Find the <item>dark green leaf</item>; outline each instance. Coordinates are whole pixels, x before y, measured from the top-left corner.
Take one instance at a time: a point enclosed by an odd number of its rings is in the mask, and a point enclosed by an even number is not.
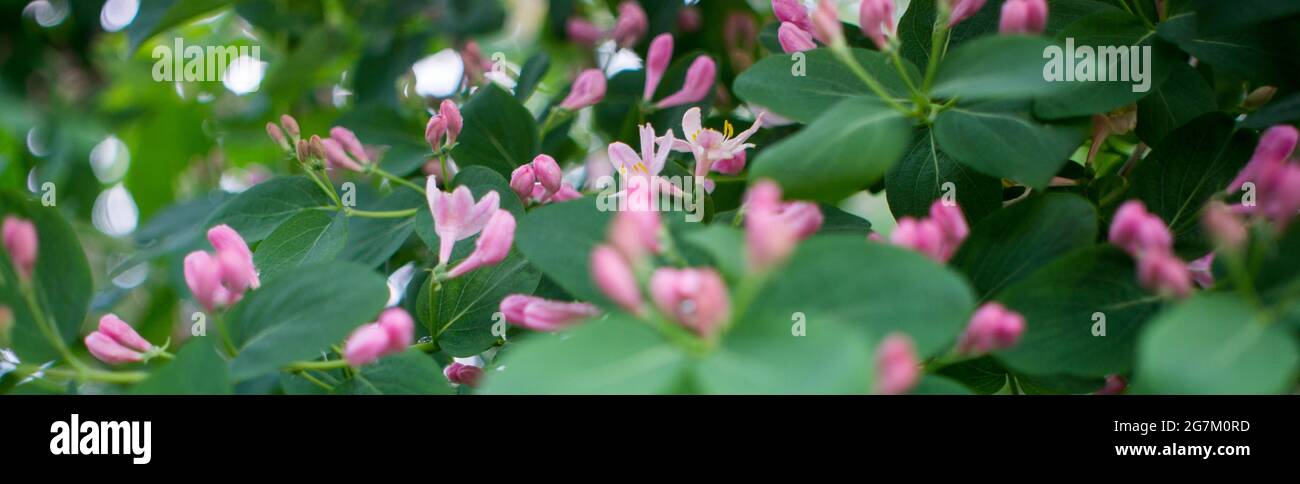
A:
[[[228,364],[217,351],[214,345],[214,337],[199,337],[188,340],[176,355],[173,361],[152,372],[148,378],[130,389],[131,393],[139,395],[230,395],[233,389],[229,374]]]
[[[944,111],[935,119],[934,134],[938,148],[965,166],[994,177],[1012,179],[1037,188],[1044,187],[1065,163],[1083,139],[1085,129],[1082,123],[1050,124],[1037,121],[1029,112],[1029,104],[1025,102],[980,102],[965,106],[960,105]]]
[[[958,163],[951,156],[939,149],[932,129],[922,129],[917,131],[909,148],[898,163],[886,174],[885,181],[887,200],[891,211],[896,219],[906,216],[927,217],[930,205],[944,194],[944,184],[951,183],[956,199],[969,221],[973,223],[1002,207],[1002,187],[999,180],[967,168]]]
[[[480,165],[492,168],[504,177],[509,177],[514,168],[530,162],[539,151],[539,139],[538,128],[531,115],[514,97],[494,84],[490,83],[478,90],[474,96],[463,105],[462,111],[465,121],[463,130],[452,156],[460,167]]]
[[[737,96],[748,102],[765,107],[777,114],[800,122],[809,123],[845,99],[860,97],[875,98],[868,86],[825,47],[793,55],[771,55],[761,60],[737,77],[734,88]],[[888,57],[878,52],[860,49],[852,49],[857,62],[880,83],[888,93],[901,100],[909,99],[905,82],[900,78]],[[905,64],[913,79],[921,78],[913,65]]]
[[[267,237],[281,223],[307,208],[333,206],[332,201],[319,186],[306,177],[277,177],[259,184],[241,193],[226,203],[209,217],[204,226],[209,227],[220,224],[226,224],[238,231],[245,241],[251,244]]]
[[[1022,201],[992,215],[972,227],[971,233],[952,260],[951,265],[967,274],[979,294],[985,298],[1012,284],[1066,253],[1092,244],[1097,237],[1097,214],[1093,206],[1085,199],[1075,195],[1059,193],[1049,193],[1042,196]]]
[[[577,299],[601,304],[607,301],[591,280],[589,269],[589,261],[592,248],[605,240],[605,229],[613,213],[599,210],[593,197],[584,199],[548,205],[535,210],[519,220],[516,235],[516,246],[528,259],[531,264],[539,269]]]
[[[1042,95],[1050,95],[1067,87],[1066,83],[1045,81],[1043,72],[1044,52],[1052,43],[1045,39],[1026,36],[992,36],[971,41],[953,50],[944,58],[936,76],[932,94],[939,97],[960,97],[965,100],[994,99],[1026,99]]]
[[[363,366],[355,373],[351,379],[336,387],[333,393],[347,395],[451,395],[453,391],[438,364],[433,358],[416,349],[412,349],[404,352],[384,357],[374,363]]]
[[[499,311],[500,300],[511,294],[531,294],[537,287],[542,275],[517,253],[512,253],[508,258],[496,265],[479,269],[445,282],[435,289],[431,280],[424,283],[417,300],[417,317],[435,339],[443,352],[455,357],[465,357],[477,354],[491,347],[499,341],[499,335],[493,333],[493,325],[500,321],[493,315]]]
[[[288,219],[273,231],[257,248],[253,261],[263,279],[270,279],[304,264],[332,261],[344,247],[348,231],[348,218],[342,214],[315,210],[305,210]]]
[[[1201,115],[1216,109],[1214,92],[1201,76],[1189,65],[1177,64],[1166,81],[1137,103],[1137,123],[1136,132],[1139,138],[1150,146],[1156,146],[1170,132],[1186,124]]]

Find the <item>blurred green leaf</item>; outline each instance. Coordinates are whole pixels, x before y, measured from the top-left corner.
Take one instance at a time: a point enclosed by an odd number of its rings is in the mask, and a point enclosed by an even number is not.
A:
[[[734,92],[744,101],[770,109],[775,114],[805,123],[811,122],[847,98],[861,97],[876,98],[873,92],[827,48],[820,48],[795,55],[775,54],[762,59],[738,76],[734,84]],[[858,63],[880,83],[886,91],[898,99],[908,99],[908,89],[889,59],[879,52],[853,48],[853,54]],[[914,66],[905,64],[912,79],[921,79]]]
[[[197,337],[187,341],[175,355],[175,359],[156,370],[145,380],[131,388],[130,393],[138,395],[230,395],[233,390],[229,375],[228,364],[217,352],[214,343],[215,337]]]
[[[992,215],[972,227],[970,235],[954,256],[951,265],[967,274],[980,296],[987,297],[1027,276],[1057,258],[1076,249],[1091,245],[1097,238],[1097,214],[1093,206],[1084,198],[1070,194],[1049,193],[1042,196],[1024,200]]]
[[[263,279],[269,280],[305,264],[331,261],[339,254],[348,238],[348,217],[341,214],[309,210],[300,212],[287,220],[274,230],[257,248],[254,258],[254,263]]]
[[[277,177],[259,184],[243,192],[231,199],[210,215],[203,227],[209,227],[220,224],[227,224],[236,230],[250,244],[261,240],[270,235],[272,231],[282,223],[305,209],[332,206],[332,201],[319,186],[306,177],[298,176]]]
[[[335,388],[334,393],[345,395],[449,395],[453,393],[451,386],[443,375],[442,370],[433,358],[418,350],[412,349],[404,352],[384,357],[374,363],[363,366],[347,381]]]
[[[962,164],[987,175],[1015,180],[1036,188],[1044,187],[1065,163],[1084,137],[1084,125],[1078,121],[1068,124],[1047,124],[1032,118],[1028,102],[1010,101],[998,101],[955,106],[940,113],[934,124],[934,134],[939,148]]]
[[[493,324],[503,321],[493,316],[499,311],[500,301],[510,294],[530,294],[536,289],[542,274],[517,253],[512,253],[504,261],[493,266],[481,268],[469,273],[434,286],[431,279],[425,281],[417,300],[417,317],[435,339],[443,352],[455,357],[468,357],[483,352],[497,343],[499,336],[493,333]]]
[[[538,128],[529,112],[509,93],[490,83],[480,89],[461,109],[465,120],[464,129],[452,156],[460,167],[479,165],[494,169],[504,177],[509,177],[514,168],[530,162],[539,150]]]

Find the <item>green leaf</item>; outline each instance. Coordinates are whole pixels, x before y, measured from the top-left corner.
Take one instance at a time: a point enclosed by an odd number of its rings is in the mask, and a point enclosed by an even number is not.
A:
[[[1225,2],[1213,0],[1193,0],[1196,9],[1199,29],[1208,32],[1223,32],[1243,29],[1251,25],[1285,17],[1300,14],[1300,3],[1292,2],[1281,2],[1273,0],[1238,0],[1231,2]]]
[[[480,353],[496,344],[500,338],[493,331],[493,324],[499,322],[493,315],[499,311],[500,300],[511,294],[532,294],[540,282],[541,274],[516,252],[512,252],[505,260],[494,266],[482,268],[443,283],[435,291],[431,280],[426,281],[420,292],[417,302],[417,317],[437,342],[441,351],[452,356],[465,357]]]
[[[454,393],[437,362],[430,356],[416,349],[411,349],[404,352],[384,357],[374,363],[363,366],[355,373],[351,379],[336,387],[333,393],[345,395],[449,395]]]
[[[268,280],[304,264],[332,261],[344,247],[348,231],[348,218],[342,214],[313,210],[306,210],[298,213],[277,227],[257,248],[254,258],[254,263],[262,277]]]
[[[350,217],[346,244],[339,255],[340,260],[352,261],[365,266],[374,267],[389,259],[409,239],[417,224],[418,211],[415,216],[392,218]],[[419,193],[405,187],[398,187],[397,191],[372,206],[365,209],[379,211],[394,211],[415,208],[428,208],[424,197]]]
[[[998,300],[1025,317],[1028,326],[1018,346],[997,354],[998,359],[1015,370],[1036,375],[1055,374],[1094,377],[1126,373],[1133,368],[1137,335],[1144,323],[1160,310],[1161,299],[1139,287],[1133,260],[1117,248],[1107,245],[1099,245],[1075,252],[1048,265],[998,294]],[[1101,329],[1104,321],[1105,336],[1094,335],[1094,329]]]
[[[954,256],[951,265],[968,275],[978,294],[984,297],[995,293],[1021,279],[1060,256],[1079,248],[1091,245],[1097,237],[1097,212],[1086,199],[1075,195],[1060,193],[1048,193],[1041,196],[1022,201],[992,215],[972,227],[971,234]]]
[[[944,194],[944,185],[951,182],[957,201],[969,221],[973,223],[1002,208],[1002,188],[1000,180],[964,167],[938,146],[932,129],[922,129],[917,131],[903,157],[885,176],[886,198],[891,211],[897,219],[905,216],[920,217],[928,216],[930,205]]]
[[[534,210],[519,220],[516,235],[516,246],[528,259],[531,264],[539,269],[577,299],[605,305],[607,300],[591,280],[589,268],[590,253],[595,245],[604,241],[606,227],[613,213],[599,210],[593,197],[547,205]]]
[[[277,177],[254,186],[238,195],[223,205],[210,216],[203,226],[208,227],[220,224],[226,224],[238,231],[245,241],[251,244],[267,237],[279,225],[306,208],[333,206],[332,201],[317,184],[304,177],[295,176],[291,177]]]
[[[762,106],[783,117],[806,123],[818,118],[829,109],[847,99],[861,97],[876,98],[875,94],[826,47],[792,55],[780,54],[763,58],[737,77],[734,84],[736,95],[747,102]],[[851,49],[859,64],[883,86],[886,92],[901,100],[908,99],[909,91],[888,57],[878,52],[861,49]],[[921,79],[914,66],[904,64],[912,79]]]
[[[56,337],[65,345],[69,345],[78,338],[81,325],[85,319],[93,288],[93,282],[86,256],[73,230],[54,207],[44,207],[38,202],[12,192],[0,192],[0,219],[12,215],[30,220],[35,226],[39,243],[31,284],[35,291],[37,303],[42,306],[45,321],[51,325]],[[60,354],[37,324],[29,305],[17,286],[18,277],[6,250],[0,257],[0,303],[11,308],[14,320],[9,338],[17,355],[23,361],[40,363],[60,358]]]
[[[451,154],[461,168],[478,165],[489,167],[507,178],[516,167],[530,162],[539,151],[539,136],[537,126],[531,115],[518,100],[494,84],[489,83],[477,91],[461,108],[465,122],[461,136]]]
[[[238,3],[239,0],[156,0],[141,3],[138,10],[127,31],[128,40],[130,45],[129,50],[133,52],[145,41],[162,32],[200,15],[205,14],[229,4]]]
[[[701,361],[696,369],[696,378],[703,392],[721,394],[862,394],[870,391],[873,377],[871,351],[867,338],[857,329],[829,318],[806,321],[806,331],[797,336],[792,328],[795,323],[789,316],[771,315],[773,317],[755,318],[742,322],[727,334],[720,348]]]
[[[918,385],[909,393],[919,395],[969,395],[973,392],[954,380],[934,375],[924,375]]]
[[[1286,45],[1294,45],[1295,39],[1289,29],[1267,28],[1251,29],[1228,33],[1205,33],[1198,30],[1197,25],[1199,14],[1192,13],[1171,18],[1157,26],[1159,35],[1198,59],[1212,66],[1215,70],[1233,77],[1267,85],[1290,84],[1294,83],[1292,75],[1300,66],[1291,49],[1281,48]]]
[[[749,179],[771,178],[780,183],[787,197],[835,202],[876,182],[903,154],[910,124],[902,115],[874,100],[860,97],[843,101],[798,133],[760,152],[750,171]]]
[[[353,263],[331,262],[300,267],[292,277],[274,279],[250,293],[226,315],[224,323],[229,325],[232,338],[240,352],[231,365],[232,378],[238,382],[276,370],[293,361],[313,359],[332,345],[340,342],[357,327],[375,319],[389,298],[389,290],[384,278],[365,267]]]
[[[997,393],[1008,385],[1008,372],[993,357],[985,356],[941,367],[937,372],[938,375],[958,382],[975,393],[986,395]]]
[[[1167,79],[1137,104],[1137,114],[1139,121],[1135,131],[1139,138],[1150,146],[1156,146],[1169,133],[1205,113],[1216,110],[1215,96],[1213,91],[1199,73],[1189,65],[1177,64]]]
[[[919,67],[925,68],[930,57],[933,28],[936,18],[936,0],[911,0],[907,5],[907,10],[900,19],[897,31],[903,57]],[[953,27],[946,47],[952,49],[967,41],[997,32],[1001,0],[994,0],[983,7],[974,15]],[[1056,16],[1055,4],[1048,22]]]
[[[965,166],[990,176],[1012,179],[1036,188],[1044,187],[1066,162],[1085,136],[1085,128],[1082,123],[1050,124],[1038,121],[1030,114],[1028,102],[1002,101],[960,105],[943,111],[935,120],[934,135],[940,149]]]
[[[176,355],[174,360],[154,371],[147,379],[132,387],[130,393],[137,395],[230,395],[233,391],[227,362],[218,353],[214,345],[214,337],[197,337],[187,341]]]
[[[1201,294],[1161,314],[1141,333],[1138,348],[1137,374],[1134,380],[1134,391],[1140,393],[1183,394],[1250,394],[1283,393],[1291,390],[1300,360],[1293,335],[1282,325],[1272,324],[1243,301],[1229,294]]]
[[[680,393],[684,388],[684,376],[689,364],[688,357],[681,349],[665,340],[659,333],[645,324],[625,315],[615,313],[602,320],[593,320],[563,334],[538,334],[520,343],[502,358],[503,369],[489,373],[480,394],[645,394]]]
[[[1067,87],[1066,83],[1045,81],[1043,71],[1044,53],[1052,43],[1045,39],[1026,36],[992,36],[974,40],[954,49],[944,58],[936,76],[932,94],[941,98],[960,97],[964,100],[993,99],[1024,99],[1055,93]]]
[[[530,57],[521,68],[515,90],[514,95],[521,103],[526,102],[538,86],[550,67],[550,57],[544,52],[540,52]]]
[[[471,166],[458,171],[452,181],[455,186],[466,186],[477,200],[490,191],[497,191],[500,201],[500,208],[508,211],[518,218],[525,214],[524,204],[510,187],[508,180],[500,174],[485,167]]]
[[[1241,123],[1241,127],[1262,130],[1277,124],[1287,123],[1292,124],[1300,124],[1300,91],[1289,95],[1276,98],[1255,112],[1251,114]]]
[[[813,237],[802,243],[785,267],[756,297],[738,324],[748,324],[752,321],[781,320],[788,325],[796,313],[804,313],[810,333],[829,320],[851,325],[866,337],[882,337],[898,330],[911,336],[923,356],[934,355],[950,345],[966,323],[974,302],[970,289],[955,272],[940,266],[916,252],[878,243],[871,243],[859,236],[831,235]]]
[[[1255,145],[1255,136],[1246,130],[1235,130],[1233,120],[1225,114],[1216,112],[1207,114],[1168,134],[1132,172],[1129,196],[1142,200],[1149,210],[1168,223],[1181,255],[1197,258],[1209,250],[1200,226],[1200,210],[1214,194],[1222,191],[1250,158]]]
[[[690,231],[684,235],[683,240],[686,245],[697,248],[708,254],[712,260],[713,264],[720,272],[731,280],[737,280],[746,273],[746,256],[743,232],[733,227],[722,225],[710,225],[700,230]]]

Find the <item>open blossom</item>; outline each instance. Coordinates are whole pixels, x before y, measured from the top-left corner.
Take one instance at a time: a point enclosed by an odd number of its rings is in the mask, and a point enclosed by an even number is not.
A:
[[[439,264],[448,263],[455,243],[480,232],[499,207],[499,196],[496,191],[491,191],[486,194],[476,203],[470,190],[464,186],[457,187],[452,193],[443,192],[437,188],[434,177],[429,177],[427,181],[428,202],[434,223],[435,231],[440,240],[439,255]]]
[[[30,220],[10,215],[4,218],[2,227],[4,247],[10,258],[15,270],[22,279],[30,279],[37,259],[38,245],[38,238],[36,228]]]
[[[232,228],[223,224],[214,227],[208,231],[208,239],[216,252],[193,251],[184,258],[184,277],[191,292],[197,302],[209,311],[237,303],[248,289],[257,289],[260,285],[260,280],[253,262],[252,254],[243,238]]]
[[[975,15],[986,2],[986,0],[948,0],[951,7],[951,11],[948,23],[948,27],[950,28],[970,17]]]
[[[911,248],[939,262],[946,262],[953,256],[969,234],[969,227],[959,206],[946,204],[941,200],[937,200],[930,206],[930,217],[919,219],[911,217],[904,217],[898,220],[897,226],[890,235],[890,242],[894,245]]]
[[[444,375],[450,383],[461,385],[465,385],[471,387],[477,387],[483,375],[483,371],[481,367],[456,361],[444,368]]]
[[[560,107],[570,111],[575,111],[596,104],[604,97],[606,90],[606,80],[602,71],[598,69],[588,69],[581,72],[575,80],[568,95],[561,102]]]
[[[591,276],[596,285],[610,300],[626,310],[634,314],[642,314],[644,310],[641,291],[629,262],[615,249],[607,245],[598,245],[593,249],[590,259]]]
[[[824,220],[819,207],[812,202],[782,202],[780,187],[773,181],[765,179],[754,184],[747,192],[744,215],[746,246],[750,266],[755,269],[765,269],[785,260],[800,241],[809,237],[819,230]]]
[[[783,50],[787,54],[815,49],[817,46],[809,32],[800,28],[794,24],[789,22],[783,22],[778,29],[778,41]]]
[[[754,144],[745,142],[761,127],[763,113],[759,113],[753,124],[743,132],[736,134],[729,121],[724,121],[724,128],[722,132],[709,128],[702,128],[700,107],[692,107],[684,114],[682,122],[683,138],[674,141],[672,150],[692,153],[696,161],[695,176],[700,177],[706,176],[715,162],[730,159],[743,154],[745,150],[754,146]]]
[[[1215,281],[1213,270],[1213,264],[1215,257],[1215,252],[1210,253],[1187,264],[1187,269],[1193,281],[1202,288],[1208,288],[1214,285]]]
[[[352,367],[358,367],[374,361],[383,356],[404,351],[413,343],[414,323],[408,312],[400,308],[389,308],[380,315],[377,321],[357,328],[348,338],[344,345],[344,357]]]
[[[1253,183],[1255,195],[1254,203],[1247,203],[1234,207],[1241,213],[1260,215],[1272,220],[1278,230],[1284,230],[1300,209],[1300,164],[1289,162],[1288,158],[1295,149],[1300,132],[1290,125],[1278,125],[1267,129],[1262,136],[1251,159],[1229,186],[1228,193],[1247,188],[1247,183]]]
[[[142,361],[147,352],[154,350],[154,346],[142,337],[129,325],[114,314],[108,314],[101,317],[97,330],[93,332],[84,339],[87,348],[94,357],[108,364],[117,364]]]
[[[640,138],[641,150],[639,154],[625,143],[619,142],[611,143],[607,149],[610,163],[625,181],[627,187],[614,195],[620,197],[626,197],[626,209],[642,211],[652,209],[654,201],[664,192],[680,195],[681,189],[659,176],[676,141],[672,130],[668,130],[663,137],[656,137],[653,125],[647,124],[640,127]]]
[[[1046,28],[1048,9],[1047,0],[1009,0],[1002,5],[999,27],[999,32],[1005,34],[1040,34]]]
[[[498,209],[488,220],[475,244],[475,249],[467,258],[448,272],[448,277],[457,277],[482,267],[498,264],[507,257],[512,246],[516,227],[516,221],[510,212]]]
[[[707,338],[716,334],[727,321],[730,316],[730,301],[726,285],[721,276],[711,268],[660,268],[654,272],[650,280],[650,292],[656,306],[667,316],[700,335]]]
[[[618,5],[619,14],[611,35],[620,47],[628,47],[634,45],[648,31],[648,18],[646,13],[636,0],[625,0]]]
[[[501,300],[500,309],[506,321],[518,326],[537,331],[558,331],[600,314],[600,310],[590,303],[556,301],[523,294],[513,294]]]
[[[699,56],[692,63],[687,71],[683,85],[679,90],[656,103],[656,108],[661,109],[698,102],[704,99],[712,92],[716,78],[717,67],[715,62],[710,56]]]
[[[888,37],[893,37],[895,28],[893,19],[895,6],[894,0],[862,0],[859,6],[859,12],[860,28],[865,36],[871,39],[878,49],[885,50],[888,45]]]
[[[666,33],[656,36],[651,42],[647,54],[645,64],[646,77],[643,95],[643,99],[647,101],[651,100],[664,74],[669,66],[673,52],[673,38],[671,34]]]
[[[784,23],[790,23],[800,29],[807,31],[812,31],[812,26],[808,11],[801,0],[772,0],[771,5],[774,13],[778,20]]]
[[[1009,310],[997,302],[991,302],[983,305],[974,313],[967,327],[961,336],[958,343],[958,352],[967,355],[978,355],[1009,348],[1014,346],[1018,343],[1026,328],[1025,320],[1019,313]]]
[[[886,337],[877,348],[875,358],[876,365],[875,388],[875,393],[883,395],[896,395],[905,393],[917,384],[922,374],[920,360],[917,354],[915,346],[910,337],[902,333],[893,333]]]

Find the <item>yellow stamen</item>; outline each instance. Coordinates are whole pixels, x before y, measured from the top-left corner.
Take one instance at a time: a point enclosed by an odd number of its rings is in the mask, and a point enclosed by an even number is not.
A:
[[[731,138],[734,133],[734,128],[728,120],[724,120],[724,138]]]

